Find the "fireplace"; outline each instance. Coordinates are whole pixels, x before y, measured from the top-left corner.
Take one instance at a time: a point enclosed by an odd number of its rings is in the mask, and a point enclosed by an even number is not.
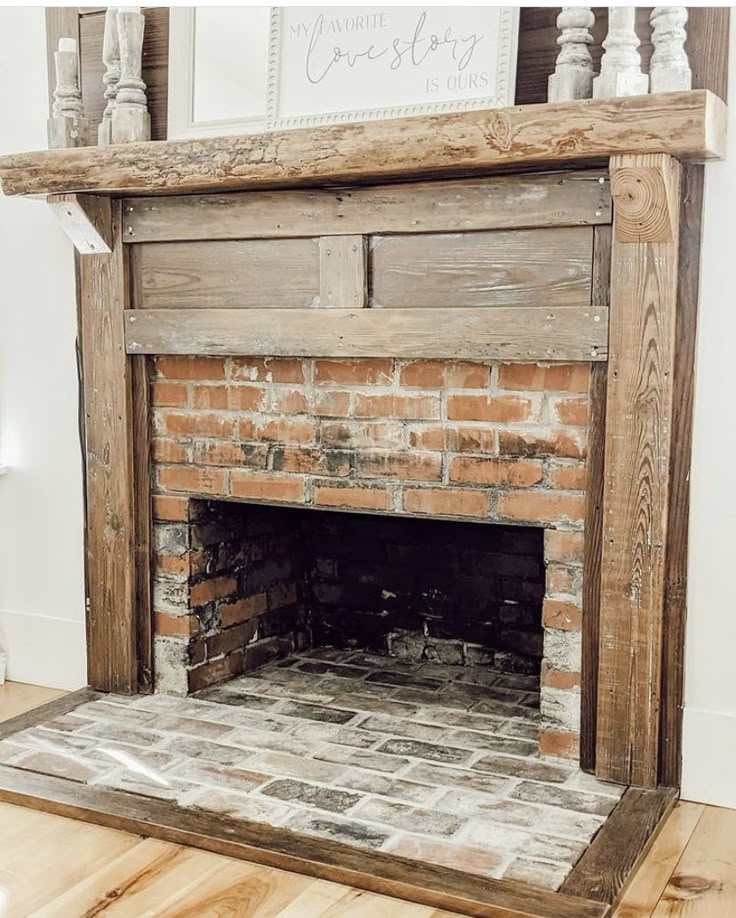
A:
[[[674,797],[679,775],[689,425],[702,170],[688,163],[722,155],[724,107],[706,91],[336,126],[275,135],[17,156],[0,163],[6,191],[57,195],[51,202],[78,247],[86,458],[89,672],[92,692],[12,733],[1,746],[4,799],[122,818],[133,832],[146,826],[167,837],[472,914],[491,908],[535,914],[604,914]],[[397,573],[369,550],[378,543],[398,549],[412,571],[419,543],[430,558],[432,579],[377,585]],[[99,746],[136,746],[163,783],[102,768]],[[467,531],[484,578],[470,605],[450,570],[464,552]],[[535,594],[514,606],[500,577],[501,556],[514,558],[513,590]],[[66,757],[32,745],[50,733]],[[476,610],[483,618],[481,632],[467,630]],[[527,554],[506,551],[516,539]],[[587,847],[612,806],[614,814]]]
[[[293,652],[324,647],[370,651],[421,664],[444,663],[534,676],[541,695],[541,749],[557,755],[577,757],[579,736],[585,481],[590,374],[587,365],[508,364],[435,360],[158,357],[152,367],[153,426],[155,671],[158,691],[184,694],[211,686]]]
[[[184,567],[190,554],[188,578],[162,573],[156,582],[158,607],[167,609],[188,641],[179,654],[163,651],[157,671],[159,691],[194,690],[298,650],[322,647],[383,653],[408,662],[486,667],[501,672],[539,676],[543,650],[542,603],[545,592],[543,530],[529,527],[481,526],[475,523],[324,511],[316,512],[216,501],[193,501],[189,522],[158,525],[156,539],[171,568]],[[172,665],[176,655],[187,662],[182,666]]]

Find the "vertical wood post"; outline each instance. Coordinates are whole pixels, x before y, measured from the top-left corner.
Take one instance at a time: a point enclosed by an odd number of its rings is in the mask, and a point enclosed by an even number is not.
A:
[[[146,510],[135,498],[135,470],[137,462],[134,450],[133,370],[125,351],[123,320],[126,285],[120,202],[106,197],[84,196],[80,202],[104,238],[110,240],[110,253],[83,256],[78,259],[78,285],[84,385],[86,477],[88,682],[95,689],[127,693],[136,691],[139,683],[137,594],[140,590],[140,576],[135,562],[141,560],[140,548],[137,552],[141,529],[147,526],[147,520],[140,519]]]
[[[669,495],[678,266],[680,164],[665,154],[612,156],[610,167],[614,212],[603,513],[596,756],[596,774],[602,778],[646,786],[656,785],[658,774],[660,686]]]
[[[586,468],[584,565],[583,580],[583,624],[581,664],[581,719],[580,764],[582,769],[590,772],[595,771],[596,745],[598,656],[600,609],[600,578],[604,476],[605,424],[608,362],[591,363],[591,374],[589,394],[588,449]],[[594,228],[592,301],[595,306],[610,306],[611,225],[601,225]]]
[[[695,352],[698,317],[698,304],[704,187],[704,166],[695,164],[683,165],[680,220],[677,345],[674,377],[673,452],[670,482],[670,497],[663,639],[662,695],[660,717],[660,783],[675,786],[680,785],[682,736],[684,649],[687,608],[688,533],[689,499]],[[711,90],[727,101],[729,12],[728,7],[698,7],[690,9],[687,44],[694,86]]]
[[[342,236],[324,236],[320,238],[320,306],[328,308],[362,308],[366,305],[367,295],[367,239],[361,235],[346,235]]]

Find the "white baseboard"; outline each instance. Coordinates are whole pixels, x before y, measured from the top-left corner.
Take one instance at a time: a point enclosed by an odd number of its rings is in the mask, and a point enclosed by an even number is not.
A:
[[[86,639],[84,622],[34,614],[0,609],[0,642],[8,653],[8,660],[6,678],[11,681],[35,684],[59,689],[74,690],[87,685],[86,662]]]
[[[683,734],[683,769],[681,795],[683,799],[725,807],[736,808],[736,720],[736,715],[686,706],[684,713]]]

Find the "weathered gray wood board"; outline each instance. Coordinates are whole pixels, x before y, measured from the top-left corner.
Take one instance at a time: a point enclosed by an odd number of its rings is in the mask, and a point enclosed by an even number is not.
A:
[[[421,309],[384,310],[374,309],[343,310],[215,309],[130,310],[125,313],[126,340],[128,353],[175,354],[239,354],[244,355],[437,357],[475,359],[572,361],[577,360],[605,360],[607,352],[607,308],[577,307],[544,308],[536,307]]]
[[[372,237],[369,279],[371,305],[387,307],[510,306],[555,306],[576,305],[590,300],[592,269],[593,230],[586,227],[446,234]]]
[[[627,790],[601,830],[562,885],[561,892],[607,903],[613,903],[654,842],[667,817],[677,801],[677,792],[670,788],[645,789],[632,787]]]
[[[285,308],[309,307],[318,303],[320,286],[320,262],[319,239],[300,239],[224,241],[205,243],[143,244],[136,253],[135,266],[136,276],[133,280],[134,306],[141,308],[230,308],[258,307],[267,304]]]
[[[326,308],[361,308],[366,305],[368,281],[367,238],[358,234],[349,236],[324,236],[320,238],[320,306]]]
[[[110,241],[111,253],[85,256],[79,260],[80,335],[82,340],[86,444],[87,577],[88,679],[91,687],[107,691],[134,692],[138,685],[138,676],[135,539],[143,523],[137,519],[131,369],[125,350],[121,318],[125,297],[125,273],[119,203],[106,198],[87,197],[83,204],[102,237]]]
[[[532,174],[467,180],[425,182],[367,187],[356,186],[335,190],[293,190],[277,192],[245,192],[222,195],[175,195],[157,198],[129,198],[124,201],[125,242],[291,237],[346,234],[449,232],[553,226],[593,225],[612,221],[612,212],[607,169],[575,172]]]

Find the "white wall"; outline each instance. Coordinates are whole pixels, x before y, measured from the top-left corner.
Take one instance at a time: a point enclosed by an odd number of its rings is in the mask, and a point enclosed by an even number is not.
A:
[[[8,678],[63,688],[76,688],[86,683],[83,575],[82,483],[77,425],[77,383],[74,347],[76,328],[73,250],[45,204],[0,197],[0,462],[9,468],[0,479],[0,641],[9,652]],[[47,80],[45,45],[45,16],[43,7],[0,7],[0,35],[6,37],[0,57],[0,153],[46,148]]]
[[[701,273],[701,290],[694,415],[694,439],[691,487],[690,552],[685,677],[685,708],[682,793],[685,798],[736,808],[736,580],[736,390],[736,284],[733,271],[736,247],[736,10],[732,10],[731,21],[729,160],[706,167],[706,201]]]

